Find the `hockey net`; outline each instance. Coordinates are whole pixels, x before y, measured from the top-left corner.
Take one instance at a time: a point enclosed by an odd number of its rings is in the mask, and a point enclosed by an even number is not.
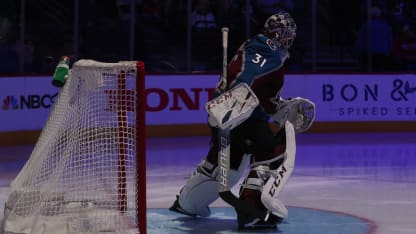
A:
[[[46,123],[30,157],[11,185],[11,193],[5,205],[5,214],[3,222],[4,233],[146,233],[146,192],[145,171],[144,66],[142,62],[103,63],[92,60],[80,60],[75,63],[70,71],[65,85],[61,90]]]

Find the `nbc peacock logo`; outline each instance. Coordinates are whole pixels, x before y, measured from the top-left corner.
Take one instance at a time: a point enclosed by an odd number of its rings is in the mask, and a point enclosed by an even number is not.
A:
[[[13,96],[7,96],[3,99],[3,103],[2,108],[4,110],[14,110],[19,109],[18,100],[19,99],[17,99]]]

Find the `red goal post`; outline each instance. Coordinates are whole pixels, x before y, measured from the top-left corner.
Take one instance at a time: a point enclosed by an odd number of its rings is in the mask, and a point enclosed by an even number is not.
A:
[[[105,63],[92,60],[78,60],[71,69],[65,85],[60,91],[45,125],[28,161],[11,184],[11,193],[5,205],[3,228],[6,233],[146,233],[146,160],[145,91],[145,67],[142,61],[126,61],[115,63]]]

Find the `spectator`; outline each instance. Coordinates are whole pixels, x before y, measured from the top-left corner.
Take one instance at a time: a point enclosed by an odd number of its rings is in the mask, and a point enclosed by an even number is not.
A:
[[[411,20],[410,19],[405,13],[404,9],[405,7],[405,3],[402,1],[398,1],[394,6],[391,11],[391,21],[394,35],[395,34],[401,34],[402,29],[403,25],[408,24],[409,24]]]
[[[293,11],[294,5],[294,1],[292,0],[255,0],[257,1],[252,1],[257,19],[260,22],[264,22],[265,19],[272,14],[281,10],[288,11],[290,12]]]
[[[12,46],[14,42],[13,42],[6,40],[0,40],[0,73],[5,74],[13,74],[19,72],[19,56]]]
[[[196,3],[195,8],[192,13],[191,18],[191,23],[193,28],[199,30],[199,29],[212,28],[216,28],[217,26],[215,16],[211,8],[209,0],[197,0]]]
[[[217,20],[221,26],[228,26],[232,35],[229,39],[229,46],[228,44],[229,51],[236,51],[240,45],[241,39],[246,37],[247,30],[244,24],[246,21],[246,0],[225,0],[223,1],[219,1],[218,8],[218,18]],[[251,13],[249,16],[250,22],[252,18]],[[252,8],[250,5],[248,8]]]
[[[356,41],[356,50],[358,54],[360,69],[364,71],[384,71],[388,70],[392,68],[392,61],[391,57],[393,38],[392,28],[390,24],[386,21],[381,12],[380,8],[376,7],[372,7],[369,11],[370,15],[370,20],[364,23],[361,27],[358,33]]]
[[[7,38],[12,26],[12,23],[9,18],[0,16],[0,41],[5,40]]]
[[[0,73],[5,74],[13,74],[19,72],[19,64],[20,62],[18,50],[15,48],[18,43],[18,29],[10,18],[0,15]]]
[[[128,21],[130,18],[130,14],[131,0],[116,0],[116,4],[118,12],[119,18],[124,21]],[[141,5],[143,1],[141,0],[135,0],[135,3],[136,7]]]
[[[192,12],[191,18],[192,32],[192,57],[193,69],[198,70],[202,70],[206,71],[215,70],[219,68],[220,62],[219,64],[220,59],[218,51],[220,51],[219,42],[219,31],[216,20],[215,15],[210,4],[211,4],[209,0],[197,0],[195,4],[195,8]]]
[[[351,17],[351,12],[353,12],[360,7],[360,0],[340,0],[336,1],[329,1],[328,13],[326,21],[329,28],[328,32],[329,36],[329,45],[332,51],[339,52],[339,56],[340,62],[344,62],[344,59],[348,58],[354,45],[355,35],[362,21],[362,17],[358,13],[357,16]]]
[[[293,11],[294,5],[294,1],[292,0],[259,0],[255,1],[256,6],[261,9],[262,12],[267,15],[267,14],[271,14],[277,10],[282,10]]]
[[[416,62],[416,36],[414,32],[407,23],[406,25],[403,26],[402,31],[394,40],[393,47],[393,55],[399,66],[399,69],[403,69],[406,71],[408,71],[415,68]]]

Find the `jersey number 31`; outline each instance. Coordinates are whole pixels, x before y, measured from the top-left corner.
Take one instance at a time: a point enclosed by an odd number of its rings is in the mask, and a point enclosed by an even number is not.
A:
[[[256,53],[255,55],[255,59],[254,57],[251,61],[256,64],[260,64],[260,67],[263,67],[267,60],[262,55],[258,53]]]

